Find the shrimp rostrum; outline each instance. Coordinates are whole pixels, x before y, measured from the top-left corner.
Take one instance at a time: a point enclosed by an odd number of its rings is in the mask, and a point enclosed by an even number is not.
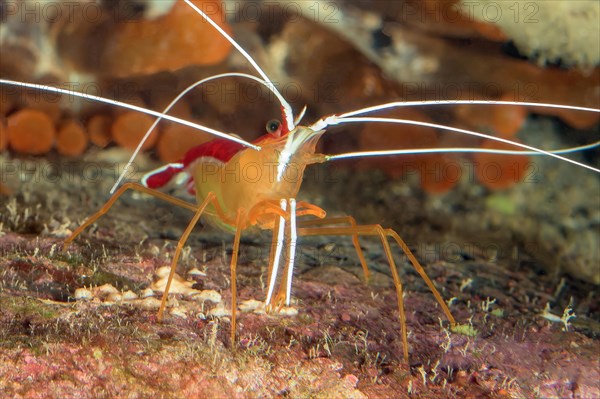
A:
[[[106,213],[124,192],[134,189],[191,211],[193,215],[177,244],[157,317],[162,320],[167,306],[168,294],[178,261],[187,239],[201,217],[210,224],[234,235],[232,256],[230,262],[231,284],[231,341],[235,343],[236,333],[237,287],[236,279],[240,238],[243,231],[254,226],[272,231],[271,253],[269,258],[268,283],[265,305],[268,310],[290,304],[297,237],[322,235],[350,237],[363,270],[365,280],[369,280],[369,269],[359,241],[360,237],[373,236],[379,239],[391,272],[396,292],[404,359],[408,361],[408,346],[406,317],[403,300],[403,287],[393,254],[393,246],[397,246],[405,253],[413,267],[430,289],[450,325],[457,324],[444,300],[420,263],[396,231],[377,224],[360,225],[351,216],[339,217],[326,217],[326,212],[317,206],[297,199],[305,169],[312,164],[357,157],[400,155],[408,153],[461,152],[491,152],[503,154],[525,154],[550,156],[598,172],[599,170],[568,158],[564,154],[599,146],[598,142],[582,147],[554,150],[543,150],[526,145],[476,132],[429,123],[384,117],[364,116],[378,111],[410,105],[444,105],[443,101],[408,103],[395,102],[322,118],[311,124],[304,126],[299,124],[305,111],[296,115],[272,82],[245,50],[189,0],[185,1],[236,47],[255,69],[259,76],[237,73],[230,73],[214,76],[197,82],[178,95],[162,113],[94,96],[51,87],[0,79],[0,83],[64,93],[129,108],[155,116],[157,120],[147,133],[146,138],[161,119],[184,124],[220,137],[189,150],[179,162],[166,165],[144,176],[140,183],[128,182],[119,187],[121,180],[127,173],[127,167],[113,188],[113,195],[100,210],[89,218],[66,239],[65,244],[69,244],[85,229]],[[281,103],[282,120],[267,122],[267,133],[251,143],[215,130],[168,115],[171,108],[188,92],[208,81],[223,77],[234,77],[251,80],[271,91]],[[514,150],[494,150],[475,148],[437,148],[413,150],[370,151],[331,155],[317,153],[317,143],[330,126],[342,124],[364,122],[374,123],[422,125],[495,140],[514,146]],[[182,172],[188,176],[184,188],[196,197],[196,203],[191,203],[157,190]],[[540,106],[600,112],[596,109],[535,103]],[[533,105],[528,103],[476,101],[462,101],[471,104],[516,104]],[[145,139],[138,146],[129,163],[129,168]],[[280,284],[277,294],[274,288],[278,280]],[[283,256],[285,247],[289,256]],[[449,101],[448,105],[462,102]]]

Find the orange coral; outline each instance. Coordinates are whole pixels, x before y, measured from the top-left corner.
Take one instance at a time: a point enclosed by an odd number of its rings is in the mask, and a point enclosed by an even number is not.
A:
[[[518,105],[492,105],[492,110],[490,119],[490,123],[494,131],[503,137],[508,138],[514,137],[526,120],[528,113],[527,107]],[[510,101],[509,96],[504,96],[499,99],[502,101]]]
[[[489,40],[497,42],[504,42],[508,40],[508,38],[502,29],[498,26],[489,22],[472,20],[472,24],[473,28],[483,37]]]
[[[545,115],[556,116],[560,118],[571,126],[577,129],[588,129],[600,122],[600,114],[592,112],[588,112],[564,109],[537,107],[530,107],[531,111],[536,113]]]
[[[477,130],[490,130],[504,137],[513,137],[520,129],[527,117],[528,113],[527,107],[518,105],[483,105],[461,104],[456,107],[454,112],[457,119],[468,127]],[[513,99],[505,95],[498,99],[498,101],[510,101]]]
[[[452,157],[447,154],[430,154],[424,159],[421,165],[421,188],[426,192],[432,194],[441,194],[449,191],[459,181],[462,174],[462,168],[458,163],[452,162]]]
[[[118,116],[115,120],[111,128],[112,138],[119,146],[129,149],[134,149],[136,148],[146,132],[154,122],[153,118],[147,115],[132,111],[127,111]],[[142,148],[144,150],[152,148],[156,142],[158,135],[157,129],[154,129]]]
[[[530,164],[529,157],[525,155],[513,155],[499,154],[477,153],[472,156],[475,163],[475,176],[479,182],[490,189],[495,190],[506,189],[521,181],[525,175]],[[490,149],[513,150],[518,149],[515,146],[487,139],[481,144],[481,148]],[[512,140],[518,142],[518,140],[514,139]]]
[[[199,145],[213,139],[214,136],[190,127],[172,123],[164,129],[157,145],[157,151],[160,159],[164,162],[174,162],[180,160],[187,151],[194,146]]]
[[[506,149],[515,150],[515,146],[491,140],[485,140],[478,144],[476,139],[469,137],[446,138],[440,139],[434,129],[409,125],[400,127],[392,124],[367,124],[362,132],[359,143],[361,149],[366,150],[405,148],[423,148],[477,146],[486,149]],[[439,194],[450,190],[460,179],[464,172],[460,163],[456,162],[456,156],[452,154],[429,154],[425,155],[405,155],[394,157],[385,157],[361,161],[359,165],[367,165],[380,168],[393,178],[400,178],[414,169],[420,174],[422,190],[432,194]],[[529,157],[522,155],[514,155],[478,153],[472,156],[475,163],[475,173],[477,180],[490,189],[505,189],[521,181],[529,165]],[[467,107],[460,107],[456,114],[472,123],[493,123],[494,127],[503,132],[504,136],[509,137],[520,127],[527,113],[513,106],[499,106],[499,110],[495,112],[481,112],[484,107],[476,107],[475,111]],[[428,118],[416,110],[402,109],[386,116],[429,122]],[[519,142],[516,138],[510,137],[513,141]]]
[[[98,114],[91,117],[88,121],[86,125],[90,140],[93,144],[99,147],[103,148],[107,146],[111,141],[111,118],[105,115]]]
[[[490,115],[489,113],[491,105],[458,104],[454,108],[454,115],[459,122],[460,125],[464,125],[465,127],[477,130],[485,129],[490,127]]]
[[[382,150],[412,148],[427,148],[436,147],[438,143],[437,133],[433,128],[411,125],[402,125],[383,123],[367,123],[361,133],[358,146],[363,150]],[[418,169],[418,165],[425,159],[423,155],[403,155],[390,157],[378,157],[360,161],[359,165],[365,165],[380,168],[393,178],[398,178],[404,175],[408,169],[413,170]],[[386,113],[385,117],[431,122],[426,115],[414,109],[402,108],[390,113]]]
[[[461,174],[460,165],[453,163],[451,155],[443,154],[418,154],[376,158],[361,161],[358,165],[381,168],[391,177],[400,178],[416,170],[420,174],[421,188],[430,193],[443,193],[452,188],[457,182]],[[435,148],[440,145],[436,129],[420,126],[373,123],[366,125],[361,134],[359,143],[360,149],[369,150]],[[414,109],[404,108],[385,115],[390,117],[427,122],[432,122],[426,115]]]
[[[81,155],[86,150],[88,143],[87,135],[82,125],[78,122],[74,120],[70,120],[63,124],[58,131],[56,147],[58,151],[61,155],[69,156],[73,157]]]
[[[23,109],[8,117],[7,130],[10,147],[17,152],[26,154],[39,155],[49,152],[54,144],[55,134],[55,129],[52,120],[42,111],[30,109]]]
[[[184,2],[177,1],[169,13],[154,20],[131,21],[121,24],[116,27],[103,58],[105,62],[102,69],[115,76],[126,76],[150,74],[166,70],[173,71],[189,65],[211,65],[223,61],[229,53],[231,44]],[[195,0],[194,3],[208,14],[226,31],[231,31],[224,21],[220,6],[220,2]]]

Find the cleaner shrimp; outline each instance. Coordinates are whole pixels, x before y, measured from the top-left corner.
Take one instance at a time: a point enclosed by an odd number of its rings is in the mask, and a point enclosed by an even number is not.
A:
[[[325,211],[318,206],[297,199],[305,169],[309,165],[339,160],[415,154],[458,153],[484,153],[510,155],[544,156],[598,173],[599,169],[568,157],[569,154],[597,147],[598,143],[563,149],[543,149],[471,130],[389,116],[377,116],[380,112],[409,106],[478,105],[486,106],[511,105],[564,109],[596,113],[600,110],[587,107],[557,105],[534,102],[462,100],[390,102],[320,118],[307,125],[300,125],[306,109],[296,114],[274,83],[258,64],[236,41],[192,1],[184,1],[216,29],[246,58],[258,75],[227,73],[203,79],[190,86],[160,112],[95,96],[49,86],[0,79],[0,84],[17,86],[75,96],[88,100],[103,102],[148,114],[157,118],[139,145],[111,191],[113,195],[99,211],[90,217],[66,239],[65,245],[70,243],[89,226],[106,213],[120,196],[128,190],[140,191],[193,212],[193,216],[178,242],[158,314],[159,321],[163,319],[171,283],[183,248],[190,234],[201,217],[216,226],[234,234],[232,257],[230,263],[232,304],[231,341],[236,341],[237,284],[237,267],[241,233],[253,225],[273,232],[265,304],[268,308],[291,304],[296,248],[299,237],[325,235],[350,237],[365,277],[369,280],[369,266],[360,244],[361,237],[373,236],[378,238],[383,249],[396,292],[404,359],[408,362],[409,348],[406,315],[403,299],[404,291],[391,243],[401,249],[431,291],[446,318],[452,326],[457,324],[447,304],[419,261],[395,230],[376,224],[361,225],[352,217],[326,217]],[[265,88],[279,101],[282,111],[281,120],[267,123],[266,134],[250,142],[208,127],[169,115],[171,108],[192,89],[223,78],[233,78],[247,80]],[[433,128],[485,139],[509,146],[502,149],[462,147],[357,151],[334,155],[321,154],[317,150],[317,142],[331,127],[368,123],[387,125],[413,125]],[[191,149],[180,162],[168,164],[144,176],[140,184],[130,182],[120,185],[152,130],[162,119],[181,124],[218,136],[214,140]],[[156,190],[181,173],[186,174],[185,189],[197,199],[196,205]],[[244,169],[250,165],[257,168],[257,178],[244,180],[227,171]],[[275,285],[280,280],[279,292],[275,294]],[[286,259],[283,255],[284,247],[289,251]]]

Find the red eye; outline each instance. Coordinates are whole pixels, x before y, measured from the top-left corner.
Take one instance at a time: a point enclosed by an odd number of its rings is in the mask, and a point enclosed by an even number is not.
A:
[[[281,127],[281,122],[278,120],[270,120],[266,125],[266,131],[271,134],[273,134],[277,132]]]

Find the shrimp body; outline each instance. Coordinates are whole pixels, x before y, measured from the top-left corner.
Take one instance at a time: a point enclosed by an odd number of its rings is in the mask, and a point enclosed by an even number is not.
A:
[[[313,130],[309,127],[299,126],[286,133],[276,132],[263,135],[253,143],[261,146],[260,151],[229,142],[224,139],[217,139],[190,149],[179,163],[168,165],[146,175],[142,181],[145,186],[151,188],[158,188],[164,185],[177,173],[183,171],[190,175],[187,185],[188,191],[196,196],[198,203],[202,203],[210,193],[214,194],[219,209],[211,202],[203,215],[208,223],[225,231],[234,232],[236,228],[236,214],[239,209],[244,209],[247,215],[254,213],[261,214],[261,208],[266,204],[279,203],[281,199],[296,198],[300,188],[306,166],[324,159],[315,153],[316,145],[324,130]],[[262,228],[271,228],[277,215],[272,213],[264,213],[258,218],[244,217],[244,229],[253,225],[257,225]]]

